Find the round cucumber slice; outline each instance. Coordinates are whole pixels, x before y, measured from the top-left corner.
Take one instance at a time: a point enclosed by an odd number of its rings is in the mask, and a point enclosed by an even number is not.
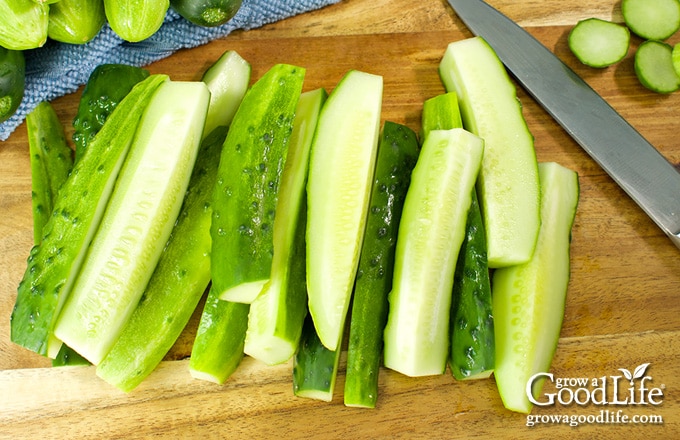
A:
[[[642,38],[652,40],[665,40],[671,36],[680,29],[680,2],[677,0],[622,0],[621,9],[624,21],[631,31]]]
[[[569,34],[568,43],[570,50],[584,64],[596,68],[603,68],[619,62],[627,55],[630,43],[630,32],[626,27],[616,23],[596,18],[590,18],[578,22]]]
[[[673,53],[673,48],[669,44],[657,41],[649,40],[640,45],[635,56],[635,72],[643,86],[658,93],[672,93],[680,88],[680,77],[674,68],[672,51]]]

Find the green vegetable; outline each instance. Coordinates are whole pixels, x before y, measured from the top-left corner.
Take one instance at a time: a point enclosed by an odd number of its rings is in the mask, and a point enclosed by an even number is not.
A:
[[[570,32],[568,38],[568,45],[573,54],[584,64],[596,68],[603,68],[619,62],[627,55],[630,44],[630,33],[627,27],[616,23],[596,18],[591,18],[578,22]]]
[[[374,408],[378,397],[378,376],[382,360],[383,334],[388,308],[387,296],[391,289],[397,233],[405,196],[409,186],[411,174],[419,153],[419,146],[416,134],[407,126],[385,121],[378,149],[375,176],[373,182],[370,204],[354,290],[351,313],[344,394],[344,405],[351,406]]]
[[[659,93],[671,93],[680,89],[680,77],[674,67],[673,61],[672,46],[666,43],[652,40],[648,40],[641,44],[636,52],[634,65],[636,74],[642,85],[650,90]]]
[[[8,119],[15,113],[21,102],[24,96],[25,78],[25,61],[23,51],[6,49],[0,46],[0,123]]]
[[[74,132],[72,137],[76,148],[75,159],[79,160],[83,155],[87,146],[101,129],[107,119],[116,107],[135,85],[149,76],[149,71],[138,67],[122,64],[101,64],[96,67],[90,75],[81,96],[77,113],[73,121]]]
[[[424,141],[419,157],[412,174],[399,227],[395,258],[393,288],[389,295],[389,312],[384,334],[384,365],[409,376],[443,374],[449,351],[449,322],[455,264],[465,235],[466,221],[471,202],[471,197],[482,159],[484,140],[460,128],[431,131]]]
[[[259,295],[265,283],[269,280],[272,263],[274,222],[281,177],[284,167],[296,108],[301,92],[305,69],[290,65],[280,64],[273,67],[260,78],[245,95],[241,104],[235,115],[222,152],[217,182],[213,197],[213,218],[211,229],[213,243],[211,257],[212,289],[219,293],[221,299],[249,303]]]
[[[277,214],[274,223],[273,259],[270,279],[265,285],[261,293],[251,304],[248,328],[244,349],[245,353],[270,365],[288,361],[297,350],[304,320],[307,310],[307,295],[305,269],[306,186],[310,148],[315,131],[320,110],[327,96],[325,89],[316,89],[301,95],[298,103],[285,167],[281,178],[280,193],[276,209]]]
[[[674,69],[677,75],[680,76],[680,43],[678,43],[673,46],[672,51],[672,61]]]
[[[64,131],[56,113],[49,102],[43,101],[36,106],[26,117],[26,124],[29,143],[32,183],[32,202],[34,233],[34,243],[39,245],[43,234],[43,229],[51,214],[60,188],[67,178],[73,165],[72,152],[66,141]]]
[[[90,365],[89,361],[80,355],[74,350],[63,343],[56,357],[52,361],[52,367],[69,366],[81,366]]]
[[[650,40],[664,40],[672,36],[680,27],[680,2],[677,0],[622,0],[621,5],[621,10],[624,21],[631,31],[642,38]]]
[[[4,0],[0,2],[0,46],[12,50],[25,50],[37,48],[43,46],[47,40],[48,28],[49,5],[36,2],[32,0]]]
[[[542,194],[541,207],[542,224],[535,253],[529,262],[521,265],[495,270],[493,277],[493,310],[495,322],[496,348],[496,367],[494,375],[504,405],[509,410],[528,413],[532,406],[527,396],[528,381],[535,373],[548,371],[557,345],[564,315],[566,295],[570,274],[570,238],[579,196],[578,174],[555,163],[541,163],[539,167]],[[540,390],[540,384],[536,383],[532,391],[537,394]]]
[[[178,216],[196,158],[209,101],[210,94],[205,83],[166,81],[159,88],[146,109],[101,222],[70,295],[65,304],[54,330],[55,336],[97,366],[114,344],[138,303],[152,274]]]
[[[108,22],[113,31],[124,40],[131,42],[138,42],[146,39],[158,31],[163,23],[167,12],[169,8],[169,0],[104,0],[105,14]]]
[[[356,71],[349,71],[332,92],[322,109],[310,157],[310,165],[307,189],[308,194],[307,253],[307,280],[310,311],[320,340],[331,351],[338,349],[354,283],[365,226],[375,165],[379,134],[383,87],[382,76]]]
[[[207,27],[213,27],[221,25],[230,20],[238,11],[242,4],[242,0],[170,0],[171,7],[185,19],[197,25]]]
[[[212,211],[210,205],[221,150],[228,128],[223,126],[213,131],[204,141],[199,151],[183,205],[169,239],[140,301],[115,344],[97,368],[97,375],[109,383],[127,392],[139,385],[159,364],[175,342],[185,327],[210,281],[210,255],[211,241],[209,231]]]
[[[540,223],[540,207],[537,163],[533,139],[522,113],[521,105],[517,98],[516,89],[504,67],[491,47],[479,36],[452,43],[448,46],[439,68],[442,80],[447,90],[456,92],[459,99],[464,128],[484,139],[484,154],[478,184],[478,192],[487,234],[488,262],[490,267],[502,267],[528,261],[533,253]]]
[[[49,7],[48,37],[54,40],[66,43],[75,44],[83,44],[93,39],[100,31],[106,20],[103,0],[60,0]]]
[[[238,367],[244,356],[243,352],[248,322],[249,304],[220,300],[217,292],[210,289],[201,317],[192,350],[189,366],[190,374],[197,379],[223,384]]]
[[[337,377],[341,349],[333,351],[324,346],[318,336],[313,321],[310,315],[305,321],[301,338],[299,351],[295,354],[293,370],[293,389],[296,396],[329,402],[332,400]]]
[[[135,87],[110,116],[108,122],[90,145],[92,151],[75,164],[54,205],[52,214],[45,226],[41,244],[34,247],[28,258],[26,271],[18,287],[17,297],[11,319],[11,340],[15,343],[43,355],[56,356],[61,346],[60,342],[53,337],[52,330],[66,298],[70,292],[88,247],[99,224],[120,169],[133,139],[138,122],[147,104],[159,86],[168,78],[164,75],[153,75]]]
[[[454,128],[462,128],[463,126],[459,107],[458,98],[455,92],[449,92],[427,99],[423,104],[421,123],[420,142],[422,143],[431,130],[446,130]]]

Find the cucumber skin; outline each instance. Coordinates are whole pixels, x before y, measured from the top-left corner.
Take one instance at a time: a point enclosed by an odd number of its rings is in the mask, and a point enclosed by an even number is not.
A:
[[[185,19],[199,26],[208,27],[214,27],[225,23],[231,19],[237,13],[241,6],[242,0],[170,0],[170,4],[173,9]]]
[[[126,392],[132,391],[150,374],[162,360],[184,329],[210,281],[210,258],[211,240],[209,230],[212,212],[210,203],[221,150],[228,128],[224,125],[214,130],[202,143],[183,204],[179,216],[147,287],[135,310],[116,343],[97,368],[97,376]]]
[[[20,51],[38,48],[44,45],[47,40],[48,23],[49,15],[49,5],[45,3],[31,0],[0,1],[0,46],[12,50]]]
[[[109,0],[104,0],[105,12],[108,23],[114,32],[123,39],[130,42],[139,42],[153,35],[162,25],[169,7],[169,0],[137,0],[133,1]]]
[[[526,394],[526,386],[529,378],[536,372],[548,372],[559,339],[570,275],[570,253],[571,231],[576,213],[579,195],[578,174],[555,163],[543,163],[539,165],[542,194],[542,225],[535,254],[526,264],[495,270],[493,276],[492,285],[496,346],[496,357],[495,380],[504,405],[509,410],[522,413],[530,413],[532,405]]]
[[[419,153],[417,134],[407,126],[385,121],[378,152],[370,205],[354,291],[350,322],[350,328],[344,394],[344,405],[375,408],[378,395],[378,381],[383,343],[383,330],[387,320],[388,306],[387,296],[391,288],[398,226],[411,175]]]
[[[73,44],[83,44],[88,42],[94,38],[99,32],[103,26],[106,20],[103,0],[60,0],[49,6],[48,37],[56,41]]]
[[[486,237],[476,191],[473,191],[471,204],[466,227],[466,235],[461,247],[454,277],[450,326],[451,336],[451,347],[449,363],[453,376],[459,380],[488,377],[493,371],[495,364],[495,345],[490,278],[486,250]]]
[[[456,128],[463,128],[463,123],[458,104],[458,98],[455,92],[447,92],[428,99],[423,104],[421,123],[421,131],[420,142],[422,143],[431,130],[446,130]]]
[[[43,228],[50,215],[59,190],[68,177],[73,165],[72,151],[66,141],[64,130],[50,102],[42,101],[26,116],[26,123],[29,145],[32,181],[32,205],[34,229],[34,244],[40,244]]]
[[[83,155],[87,146],[101,129],[106,120],[120,102],[130,91],[135,85],[149,76],[149,71],[138,67],[122,64],[101,64],[96,67],[90,75],[81,96],[77,112],[72,124],[74,129],[72,138],[76,148],[75,161],[79,160]]]
[[[54,207],[53,212],[45,226],[41,244],[33,247],[27,260],[27,269],[18,287],[17,298],[11,317],[11,340],[15,343],[43,355],[48,354],[48,342],[52,336],[52,329],[84,256],[83,250],[88,246],[93,234],[90,229],[96,227],[103,211],[103,196],[112,184],[111,179],[115,177],[132,141],[136,127],[146,105],[162,82],[167,80],[167,75],[152,75],[133,89],[112,114],[109,121],[91,145],[92,153],[84,155],[82,160],[76,163],[62,189]]]
[[[274,66],[259,79],[246,94],[234,118],[222,151],[218,176],[213,195],[213,213],[211,233],[213,243],[211,256],[212,288],[220,294],[222,299],[231,300],[225,293],[230,289],[243,284],[256,281],[265,281],[270,277],[273,249],[273,227],[280,180],[283,170],[296,107],[301,92],[305,69],[296,66],[280,64]]]
[[[211,381],[222,385],[238,367],[244,356],[243,350],[248,322],[249,304],[219,300],[219,293],[211,289],[208,294],[192,349],[189,367],[191,375],[195,378]]]
[[[8,119],[15,113],[23,98],[25,86],[25,60],[23,51],[17,50],[11,50],[0,46],[0,124]]]
[[[329,402],[332,400],[337,377],[341,350],[331,351],[320,341],[310,314],[308,314],[303,326],[299,349],[294,358],[293,373],[293,391],[296,396]]]

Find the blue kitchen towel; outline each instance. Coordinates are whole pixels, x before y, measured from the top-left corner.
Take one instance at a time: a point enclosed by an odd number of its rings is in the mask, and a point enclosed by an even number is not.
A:
[[[177,13],[170,9],[160,30],[146,40],[136,43],[125,42],[114,33],[109,26],[105,25],[98,35],[87,44],[75,45],[49,41],[41,48],[25,51],[26,63],[26,84],[24,98],[16,114],[0,125],[0,141],[5,141],[16,128],[41,101],[50,100],[75,91],[88,80],[90,74],[97,65],[107,63],[121,63],[139,66],[144,66],[168,56],[180,49],[196,47],[225,36],[237,29],[248,30],[289,17],[339,2],[341,0],[243,0],[242,6],[234,17],[223,25],[211,28],[197,26],[180,17]]]

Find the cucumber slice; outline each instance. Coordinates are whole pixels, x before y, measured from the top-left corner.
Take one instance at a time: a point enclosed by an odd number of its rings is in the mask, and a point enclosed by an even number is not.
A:
[[[115,182],[133,139],[140,117],[159,85],[168,79],[166,75],[152,75],[134,87],[127,97],[117,106],[100,132],[91,142],[91,154],[86,152],[73,168],[57,197],[52,214],[45,226],[41,244],[32,249],[24,276],[18,287],[17,297],[11,319],[11,341],[35,352],[55,358],[60,349],[62,343],[53,337],[52,331],[65,300],[69,294],[88,247],[99,224]]]
[[[322,110],[311,152],[308,183],[307,264],[307,281],[310,311],[319,337],[324,346],[333,351],[337,349],[343,330],[357,269],[361,244],[363,237],[377,150],[382,102],[383,82],[382,77],[359,71],[349,71],[330,95]]]
[[[680,2],[677,0],[623,0],[621,3],[621,10],[625,24],[629,27],[631,31],[642,38],[650,40],[665,40],[674,34],[680,27]]]
[[[579,21],[569,34],[568,39],[568,45],[573,54],[584,64],[596,68],[603,68],[619,62],[627,55],[630,44],[630,32],[626,27],[616,23],[596,18],[591,18]]]
[[[376,404],[378,395],[378,376],[382,360],[383,332],[387,317],[388,304],[387,297],[392,285],[397,232],[405,197],[419,152],[418,140],[414,131],[403,125],[385,121],[380,141],[369,210],[352,302],[344,393],[344,404],[350,406],[374,408]]]
[[[210,96],[207,86],[201,82],[167,82],[160,86],[146,110],[97,232],[94,238],[70,296],[55,327],[55,335],[61,340],[95,365],[99,364],[115,342],[134,310],[150,278],[178,215],[197,154]]]
[[[528,398],[526,389],[529,378],[536,373],[548,371],[557,345],[564,315],[566,295],[570,276],[570,238],[579,196],[578,176],[575,172],[555,163],[541,163],[539,167],[542,194],[541,207],[541,228],[535,254],[527,264],[495,270],[492,281],[496,342],[496,361],[495,378],[504,406],[510,410],[529,414],[532,406]],[[539,389],[535,388],[533,392],[538,394]]]
[[[458,93],[464,128],[484,139],[484,155],[478,183],[478,192],[486,228],[489,266],[493,268],[513,265],[528,261],[533,253],[540,223],[539,187],[536,156],[533,139],[522,113],[521,105],[517,98],[516,89],[503,65],[491,47],[480,36],[451,43],[448,47],[438,69],[446,90]]]
[[[665,94],[671,93],[680,89],[680,77],[674,68],[672,51],[673,49],[669,44],[657,41],[648,40],[641,44],[635,54],[635,71],[638,78],[642,85],[652,91]]]
[[[245,353],[269,365],[278,364],[289,360],[297,350],[307,309],[307,295],[305,269],[306,189],[310,148],[317,124],[318,116],[327,95],[323,88],[301,94],[298,104],[286,164],[282,177],[280,195],[277,204],[277,215],[274,222],[274,251],[270,281],[265,285],[261,294],[251,304],[248,327],[244,349]]]
[[[471,201],[471,197],[483,155],[483,140],[461,128],[431,131],[425,140],[411,178],[411,184],[408,190],[399,227],[395,259],[393,289],[389,295],[389,313],[384,335],[384,366],[410,376],[420,376],[444,373],[449,347],[449,325],[454,269],[465,232],[467,215]]]
[[[211,258],[212,287],[223,300],[250,303],[260,294],[271,274],[273,247],[273,230],[281,177],[284,167],[297,103],[301,92],[305,69],[290,65],[280,64],[272,67],[247,92],[235,115],[222,151],[217,183],[213,195],[213,218],[211,226],[212,245]]]
[[[672,59],[673,67],[677,75],[680,76],[680,43],[676,43],[673,47],[672,52]]]

